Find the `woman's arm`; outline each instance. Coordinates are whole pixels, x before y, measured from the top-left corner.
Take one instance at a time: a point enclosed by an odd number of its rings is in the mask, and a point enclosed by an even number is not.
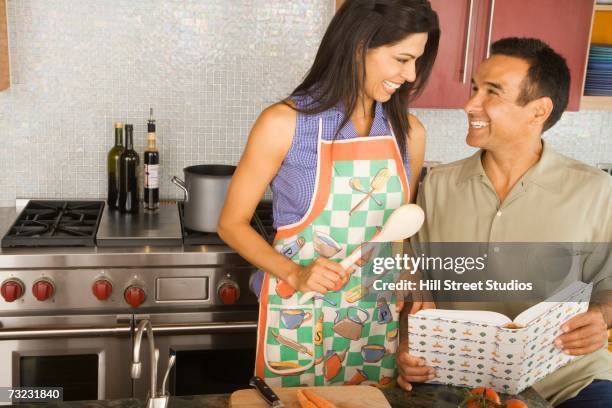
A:
[[[407,140],[408,153],[409,157],[409,162],[411,170],[411,178],[410,183],[411,195],[410,200],[413,204],[416,200],[418,189],[418,184],[424,161],[426,142],[426,130],[416,116],[409,114],[408,118],[410,129],[410,136]]]
[[[264,110],[253,126],[245,149],[230,184],[218,225],[218,232],[223,240],[249,262],[259,268],[285,281],[295,289],[303,292],[312,291],[323,293],[334,287],[340,278],[344,276],[344,271],[339,264],[320,258],[307,267],[303,268],[277,252],[251,227],[250,222],[256,207],[270,182],[277,173],[292,143],[296,125],[296,111],[284,104],[278,103]]]

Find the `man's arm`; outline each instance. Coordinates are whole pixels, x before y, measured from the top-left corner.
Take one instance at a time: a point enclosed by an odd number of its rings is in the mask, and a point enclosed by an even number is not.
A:
[[[593,252],[588,256],[583,269],[583,282],[594,282],[593,293],[588,311],[572,318],[562,325],[561,329],[564,333],[554,341],[555,346],[570,355],[583,355],[591,353],[607,345],[608,330],[612,325],[612,260],[611,245],[607,243],[602,244],[594,244]]]
[[[593,297],[592,301],[591,306],[598,306],[603,316],[605,322],[608,329],[612,328],[612,290],[604,290],[599,292]]]

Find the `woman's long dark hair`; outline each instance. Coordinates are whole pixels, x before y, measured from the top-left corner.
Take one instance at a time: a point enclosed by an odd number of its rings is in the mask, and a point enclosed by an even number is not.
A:
[[[421,93],[430,74],[437,54],[440,32],[437,14],[432,9],[428,0],[347,0],[336,13],[326,31],[320,45],[314,61],[303,82],[293,91],[292,96],[307,95],[313,98],[313,102],[305,107],[295,107],[297,111],[307,114],[314,114],[322,112],[343,102],[345,118],[339,127],[338,131],[349,121],[365,82],[365,59],[368,50],[382,46],[396,43],[415,33],[429,33],[424,53],[416,62],[416,81],[412,83],[405,82],[383,106],[395,134],[400,151],[405,159],[406,149],[406,137],[409,133],[408,115],[408,102]]]

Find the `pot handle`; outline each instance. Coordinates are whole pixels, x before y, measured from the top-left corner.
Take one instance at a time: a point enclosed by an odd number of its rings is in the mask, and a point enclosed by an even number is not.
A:
[[[189,200],[189,194],[185,184],[184,181],[179,178],[175,176],[173,176],[171,180],[172,182],[173,183],[183,190],[185,195],[185,202],[188,202]]]

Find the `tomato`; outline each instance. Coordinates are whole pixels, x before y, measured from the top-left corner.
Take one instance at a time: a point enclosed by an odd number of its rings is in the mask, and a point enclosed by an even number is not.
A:
[[[471,394],[476,395],[481,395],[488,400],[493,402],[498,405],[501,404],[501,400],[499,396],[494,390],[490,388],[479,387],[472,390],[471,389]]]
[[[528,408],[528,405],[524,402],[522,400],[516,399],[510,399],[512,400],[507,400],[505,403],[505,408]]]

